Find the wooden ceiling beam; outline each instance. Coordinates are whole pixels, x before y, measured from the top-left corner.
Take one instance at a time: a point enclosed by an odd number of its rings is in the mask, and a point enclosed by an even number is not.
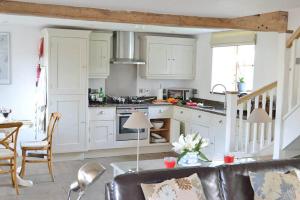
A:
[[[287,48],[291,48],[293,44],[293,41],[296,39],[300,38],[300,26],[296,31],[292,33],[292,34],[287,41],[286,46]]]
[[[236,18],[221,18],[203,17],[191,16],[175,15],[151,13],[131,11],[116,11],[101,9],[81,7],[65,6],[61,5],[43,4],[23,2],[3,0],[0,0],[0,13],[46,17],[71,19],[78,20],[83,20],[107,22],[155,25],[167,26],[182,27],[207,28],[243,29],[246,30],[259,31],[282,32],[287,32],[287,28],[288,16],[287,12],[280,11],[251,16]]]

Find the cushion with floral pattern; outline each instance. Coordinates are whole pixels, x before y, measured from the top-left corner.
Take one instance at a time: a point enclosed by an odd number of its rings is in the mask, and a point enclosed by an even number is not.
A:
[[[255,200],[299,200],[300,198],[300,182],[298,179],[298,177],[292,174],[287,174],[275,172],[269,171],[271,172],[261,172],[257,173],[253,172],[249,172],[250,181],[255,194]]]
[[[201,182],[197,174],[195,173],[188,177],[187,177],[176,179],[167,180],[163,182],[154,184],[141,184],[142,189],[146,200],[181,200],[185,199],[192,200],[206,200],[206,199],[202,186]]]

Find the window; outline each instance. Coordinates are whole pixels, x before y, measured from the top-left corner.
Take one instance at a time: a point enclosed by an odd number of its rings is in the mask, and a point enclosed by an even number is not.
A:
[[[216,84],[221,84],[225,85],[226,89],[229,91],[237,91],[237,83],[240,78],[244,78],[246,85],[246,90],[250,92],[253,88],[254,61],[255,51],[255,45],[240,45],[236,46],[229,46],[213,47],[212,66],[212,73],[211,88]],[[223,92],[223,88],[218,87],[213,91],[218,92]]]

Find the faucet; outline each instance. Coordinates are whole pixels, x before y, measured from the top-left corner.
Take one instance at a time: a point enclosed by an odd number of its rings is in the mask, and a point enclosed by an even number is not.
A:
[[[226,85],[220,84],[216,84],[212,87],[211,92],[213,94],[215,94],[214,91],[215,88],[219,86],[223,87],[224,89],[225,100],[224,103],[224,110],[226,110],[227,106],[227,98],[226,94],[227,90],[225,86]]]

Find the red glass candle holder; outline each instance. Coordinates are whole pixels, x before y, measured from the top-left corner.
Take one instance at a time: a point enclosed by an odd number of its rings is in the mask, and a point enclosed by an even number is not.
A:
[[[234,155],[225,155],[224,158],[224,163],[228,164],[233,163],[234,163]]]
[[[177,159],[174,157],[165,157],[164,160],[164,164],[166,168],[174,168],[176,164]]]

